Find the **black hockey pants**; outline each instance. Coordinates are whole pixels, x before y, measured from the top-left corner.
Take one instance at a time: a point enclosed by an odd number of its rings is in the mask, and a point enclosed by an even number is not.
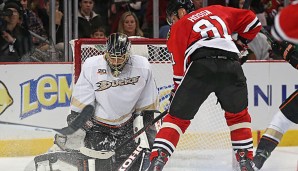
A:
[[[240,112],[245,109],[248,105],[248,93],[246,79],[241,66],[236,56],[225,57],[228,55],[224,56],[194,56],[193,60],[190,64],[181,83],[176,92],[171,104],[169,113],[172,115],[185,120],[189,120],[193,119],[199,108],[212,92],[214,92],[218,99],[218,101],[221,105],[222,109],[227,112],[236,113]]]

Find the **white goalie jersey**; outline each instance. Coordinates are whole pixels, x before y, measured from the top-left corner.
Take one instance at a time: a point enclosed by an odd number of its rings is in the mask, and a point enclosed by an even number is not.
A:
[[[71,111],[80,112],[85,105],[92,104],[95,106],[95,119],[105,124],[112,125],[119,125],[124,123],[131,118],[134,112],[140,113],[139,112],[145,109],[158,109],[158,92],[152,73],[150,64],[146,58],[138,55],[132,55],[118,77],[114,77],[111,72],[111,70],[102,54],[98,56],[90,57],[84,63],[78,80],[74,87],[71,102]]]

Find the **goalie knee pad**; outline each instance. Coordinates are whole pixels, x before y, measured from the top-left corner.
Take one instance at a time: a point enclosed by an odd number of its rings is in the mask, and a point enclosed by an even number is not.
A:
[[[140,143],[140,146],[143,148],[151,149],[158,129],[160,125],[160,121],[159,121],[154,124],[150,126],[141,134],[136,138],[135,139],[136,143]],[[135,114],[135,117],[133,122],[134,132],[135,133],[141,129],[146,125],[150,123],[150,122],[154,120],[156,112],[155,114],[154,110],[146,110],[141,113],[143,114]]]

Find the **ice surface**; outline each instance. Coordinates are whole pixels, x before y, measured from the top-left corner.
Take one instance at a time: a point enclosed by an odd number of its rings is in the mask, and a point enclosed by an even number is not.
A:
[[[219,151],[218,156],[214,157],[207,154],[203,155],[190,152],[189,153],[185,152],[184,154],[173,154],[178,155],[182,157],[173,157],[169,161],[163,171],[232,171],[232,163],[227,162],[227,157],[230,158],[230,153],[220,152]],[[278,147],[272,154],[271,156],[265,164],[262,171],[298,171],[298,147]],[[0,171],[33,171],[34,169],[33,156],[29,156],[27,157],[4,157],[0,158]],[[66,171],[71,171],[70,169]]]

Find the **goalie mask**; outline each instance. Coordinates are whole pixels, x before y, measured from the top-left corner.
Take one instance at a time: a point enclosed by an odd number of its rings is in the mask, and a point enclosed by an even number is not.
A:
[[[178,15],[178,11],[180,8],[184,8],[188,14],[189,13],[192,12],[195,8],[193,3],[192,0],[170,0],[167,7],[166,11],[167,17],[167,21],[169,25],[172,25],[173,21],[173,18],[172,20],[173,15],[179,18],[180,20],[180,17]]]
[[[111,68],[112,74],[114,77],[118,77],[119,75],[122,71],[130,56],[129,56],[131,45],[131,43],[127,35],[120,33],[112,33],[108,38],[106,44],[106,49],[105,58],[110,68]]]

